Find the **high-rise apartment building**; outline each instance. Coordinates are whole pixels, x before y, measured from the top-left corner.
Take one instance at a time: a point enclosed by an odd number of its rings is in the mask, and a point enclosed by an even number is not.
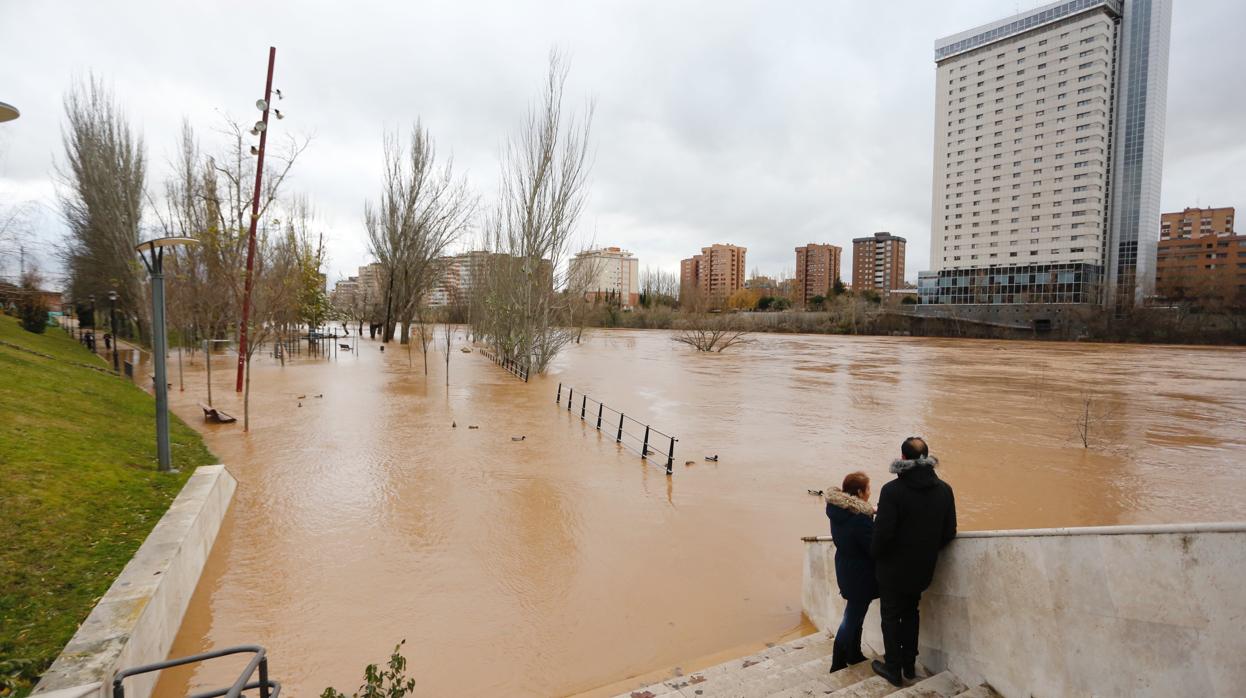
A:
[[[489,262],[496,257],[496,253],[477,250],[439,258],[438,263],[441,269],[441,280],[429,293],[427,300],[429,306],[434,307],[463,304],[468,302],[478,284],[487,272]]]
[[[797,301],[798,307],[804,308],[809,306],[814,297],[831,298],[836,281],[840,280],[841,255],[842,249],[836,245],[811,243],[805,246],[795,248],[796,254],[796,267]]]
[[[701,249],[701,254],[681,261],[681,294],[696,293],[721,301],[743,286],[745,279],[745,268],[746,248],[729,244],[715,244]]]
[[[635,307],[639,299],[638,260],[633,254],[618,247],[608,247],[578,253],[569,261],[569,274],[574,284],[583,286],[587,297],[591,299],[616,299],[621,306],[627,308]]]
[[[1234,233],[1235,208],[1230,207],[1217,208],[1186,208],[1183,212],[1162,213],[1158,247],[1156,289],[1158,296],[1173,300],[1197,298],[1207,300],[1219,299],[1246,304],[1246,237]]]
[[[384,267],[378,262],[359,267],[358,272],[358,293],[362,294],[369,303],[375,303],[382,297],[385,279]]]
[[[936,104],[931,257],[932,275],[923,275],[922,303],[986,304],[1115,302],[1118,306],[1143,300],[1153,290],[1167,81],[1170,0],[1064,0],[936,41]]]
[[[871,290],[881,293],[903,288],[905,271],[906,239],[886,232],[879,232],[869,237],[853,238],[853,282],[852,287],[854,291]]]

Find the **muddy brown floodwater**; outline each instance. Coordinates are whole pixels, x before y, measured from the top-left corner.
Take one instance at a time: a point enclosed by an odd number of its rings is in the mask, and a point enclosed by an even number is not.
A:
[[[807,630],[800,611],[801,535],[825,534],[828,527],[820,501],[805,491],[838,482],[849,470],[865,469],[879,486],[903,437],[925,435],[956,491],[962,529],[1246,519],[1246,477],[1240,462],[1246,442],[1246,352],[1240,349],[768,335],[720,355],[697,355],[662,332],[600,331],[564,352],[548,375],[523,384],[455,339],[447,389],[441,353],[432,351],[427,379],[419,355],[362,341],[358,355],[342,352],[334,361],[301,358],[284,367],[265,357],[253,368],[252,431],[244,436],[239,425],[203,427],[210,446],[239,481],[239,488],[171,653],[174,657],[235,644],[257,643],[268,647],[272,670],[290,696],[318,695],[327,685],[353,691],[367,663],[383,661],[401,638],[421,696],[543,696],[605,691],[604,686]],[[680,438],[673,477],[645,463],[553,402],[560,381]],[[165,673],[157,695],[170,696],[228,685],[237,665],[221,659],[193,670]],[[172,393],[176,412],[195,425],[204,391],[202,357],[187,366],[186,393]],[[213,373],[216,404],[242,417],[227,357],[220,356]],[[1075,425],[1091,396],[1090,448],[1083,448]]]

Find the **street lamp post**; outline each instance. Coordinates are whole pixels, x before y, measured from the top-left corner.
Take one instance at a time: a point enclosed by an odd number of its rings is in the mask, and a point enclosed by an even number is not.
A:
[[[276,47],[270,47],[268,59],[265,93],[263,98],[255,104],[262,112],[262,118],[252,130],[252,134],[259,136],[259,147],[252,152],[257,155],[256,173],[249,230],[242,315],[239,327],[239,346],[236,376],[236,392],[241,393],[243,389],[244,374],[248,345],[248,326],[253,286],[253,270],[256,247],[256,229],[259,215],[261,188],[267,131],[272,95],[274,91],[272,86]],[[278,118],[283,118],[279,111],[274,110]],[[278,99],[282,93],[277,90]]]
[[[193,237],[167,237],[152,240],[139,244],[136,249],[151,277],[153,312],[153,360],[155,376],[157,449],[159,469],[162,473],[171,471],[166,363],[167,342],[166,331],[163,268],[163,259],[165,248],[198,243]]]
[[[96,348],[95,343],[96,317],[96,298],[94,294],[90,294],[88,298],[90,306],[90,326],[91,330],[88,344],[88,348],[94,353]]]
[[[116,302],[118,295],[115,290],[110,290],[108,296],[110,303],[110,329],[112,349],[112,361],[115,374],[120,374],[118,347],[118,339],[116,309]]]

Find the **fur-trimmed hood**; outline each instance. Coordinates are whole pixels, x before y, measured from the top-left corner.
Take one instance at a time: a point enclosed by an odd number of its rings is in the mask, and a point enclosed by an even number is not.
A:
[[[910,460],[894,460],[889,469],[892,474],[898,475],[906,471],[921,467],[928,467],[932,468],[938,466],[938,459],[932,456],[925,456]]]
[[[852,514],[864,514],[868,516],[874,516],[874,508],[870,503],[852,495],[847,494],[840,489],[835,487],[829,487],[825,492],[824,497],[827,504],[844,510]]]

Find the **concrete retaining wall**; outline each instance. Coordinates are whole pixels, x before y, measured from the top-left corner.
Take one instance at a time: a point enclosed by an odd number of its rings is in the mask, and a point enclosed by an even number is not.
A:
[[[158,661],[166,658],[236,487],[236,482],[222,464],[198,468],[129,562],[37,685],[35,695],[70,689],[64,696],[110,696],[112,675],[120,669]],[[158,673],[126,680],[126,695],[147,698],[153,691]],[[94,690],[87,690],[92,683],[98,683]]]
[[[919,661],[934,671],[951,670],[968,685],[987,682],[1005,697],[1112,696],[1241,696],[1246,684],[1246,523],[1155,526],[1131,526],[962,533],[941,555],[931,588],[922,596]],[[835,633],[844,609],[834,576],[834,546],[829,537],[806,538],[802,608],[817,628]],[[873,650],[882,653],[877,601],[867,616],[864,639]]]

